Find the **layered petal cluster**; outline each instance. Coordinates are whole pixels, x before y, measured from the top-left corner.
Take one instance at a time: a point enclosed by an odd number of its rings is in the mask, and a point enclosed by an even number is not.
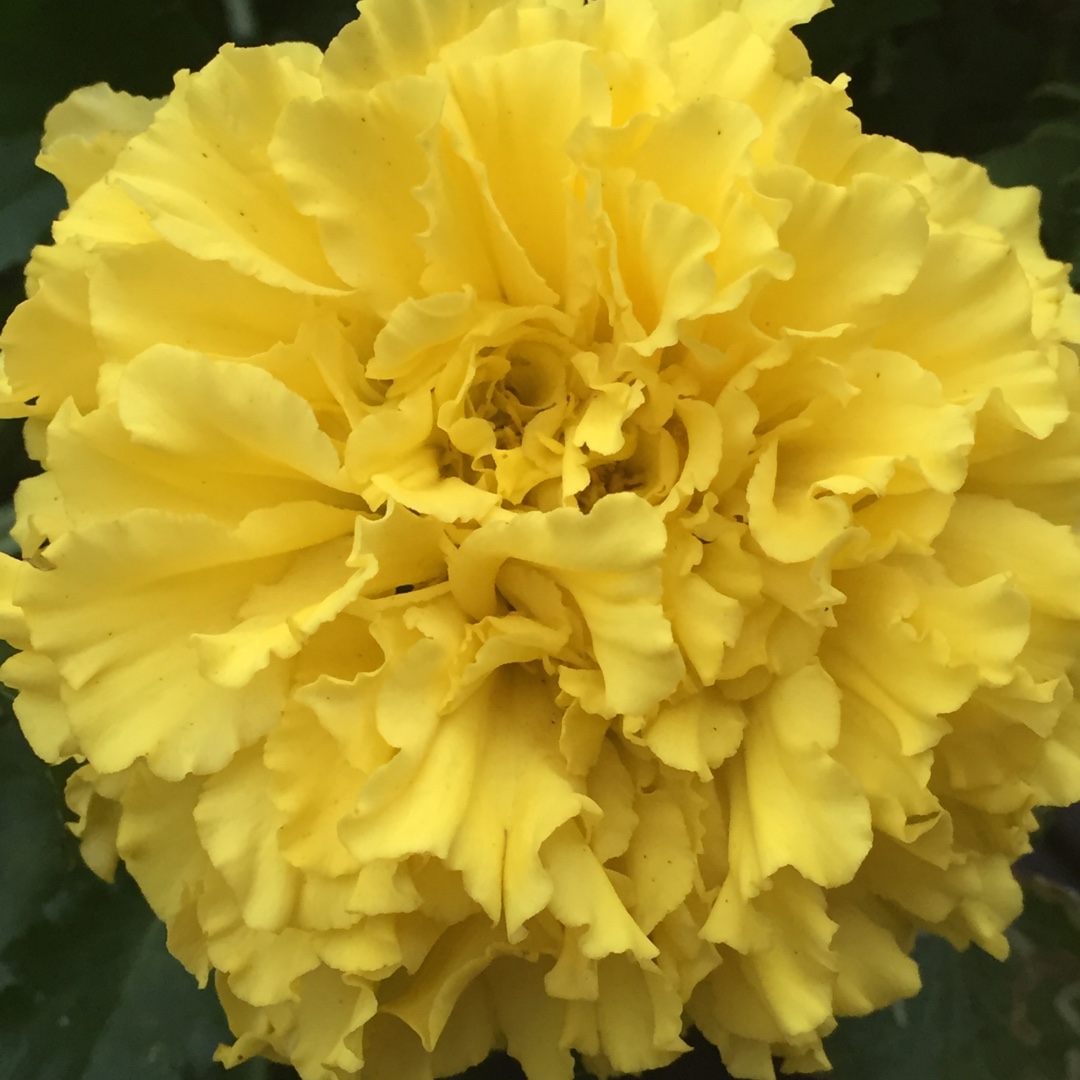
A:
[[[865,1013],[917,990],[912,938],[921,929],[1001,955],[1021,899],[1009,866],[1028,846],[1033,806],[1080,799],[1080,546],[1072,529],[1080,506],[1080,321],[1065,271],[1039,248],[1036,193],[993,188],[981,168],[861,133],[843,84],[817,80],[791,27],[824,6],[821,0],[370,0],[331,45],[228,49],[157,102],[92,86],[50,113],[40,163],[64,181],[70,204],[28,266],[28,297],[3,330],[3,415],[26,417],[27,444],[44,469],[16,495],[21,560],[0,564],[0,631],[18,651],[2,668],[28,739],[46,761],[78,760],[68,791],[87,862],[106,876],[121,858],[169,929],[169,948],[203,981],[213,972],[236,1037],[227,1064],[261,1053],[294,1062],[304,1080],[432,1080],[506,1049],[533,1080],[571,1080],[575,1053],[599,1076],[658,1067],[678,1057],[696,1024],[739,1078],[826,1067],[822,1041],[840,1015]]]

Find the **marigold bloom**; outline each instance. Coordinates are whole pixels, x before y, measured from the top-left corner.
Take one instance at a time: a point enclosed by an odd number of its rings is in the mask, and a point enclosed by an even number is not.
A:
[[[169,930],[169,948],[203,981],[213,969],[236,1039],[226,1063],[264,1053],[294,1062],[304,1080],[450,1076],[503,1046],[534,1080],[571,1080],[575,1050],[598,1075],[660,1067],[683,1052],[685,1026],[697,1024],[738,1077],[772,1078],[774,1054],[796,1071],[826,1066],[821,1041],[840,1015],[866,1013],[919,988],[910,948],[918,928],[1001,955],[1021,898],[1009,864],[1028,847],[1033,807],[1080,798],[1080,713],[1072,691],[1080,645],[1080,438],[1077,297],[1039,246],[1036,192],[994,189],[980,167],[862,134],[840,81],[817,80],[791,27],[825,5],[819,0],[370,0],[330,47],[230,48],[155,103],[95,86],[50,113],[40,163],[62,179],[71,203],[28,268],[28,297],[3,330],[5,413],[28,418],[27,442],[45,471],[19,488],[17,538],[27,559],[0,564],[2,634],[20,650],[3,668],[28,740],[46,761],[80,760],[67,792],[88,863],[107,877],[122,858]]]

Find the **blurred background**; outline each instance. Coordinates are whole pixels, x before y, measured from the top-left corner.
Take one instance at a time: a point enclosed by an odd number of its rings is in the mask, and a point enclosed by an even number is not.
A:
[[[164,933],[128,878],[106,886],[85,869],[65,825],[60,795],[66,771],[44,767],[27,748],[5,698],[0,704],[0,1080],[296,1080],[292,1069],[255,1060],[228,1074],[211,1060],[213,1048],[229,1036],[213,992],[200,990],[164,949]],[[823,79],[847,71],[856,112],[868,131],[897,136],[916,147],[980,160],[1001,185],[1036,184],[1042,191],[1043,241],[1050,255],[1080,266],[1080,0],[836,0],[836,6],[799,31]],[[1047,816],[1034,853],[1020,865],[1028,907],[1012,933],[1013,954],[1005,964],[928,939],[917,948],[926,987],[917,998],[870,1017],[844,1021],[827,1043],[838,1080],[1080,1080],[1080,869],[1080,827],[1075,809]],[[169,92],[176,69],[202,67],[227,40],[244,45],[300,39],[324,46],[356,10],[343,0],[4,0],[0,21],[0,324],[23,296],[22,266],[64,203],[59,184],[33,166],[46,111],[76,87],[100,81],[133,93],[156,97]],[[10,551],[11,494],[32,466],[23,453],[19,423],[0,422],[0,546]],[[656,1080],[721,1080],[725,1075],[714,1050],[697,1048],[667,1069],[648,1074]],[[469,1080],[521,1080],[516,1064],[498,1055],[466,1074]]]

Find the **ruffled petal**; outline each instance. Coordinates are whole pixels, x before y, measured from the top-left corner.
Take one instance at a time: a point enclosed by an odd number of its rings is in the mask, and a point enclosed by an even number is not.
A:
[[[53,108],[46,117],[42,148],[36,164],[55,175],[63,184],[71,205],[91,186],[107,174],[130,139],[147,128],[161,102],[114,90],[103,82],[75,91],[63,102]]]
[[[287,101],[318,95],[319,52],[311,46],[292,43],[245,50],[228,47],[200,73],[183,77],[146,132],[127,146],[111,175],[150,215],[155,231],[178,248],[204,260],[219,260],[270,285],[318,295],[341,290],[341,282],[326,262],[314,224],[295,209],[282,180],[271,170],[268,152],[281,109]],[[233,103],[226,115],[215,103],[224,96]]]
[[[598,503],[589,515],[570,510],[530,515],[486,526],[471,535],[450,561],[450,585],[465,610],[478,617],[497,610],[496,583],[501,565],[510,558],[548,569],[553,579],[572,595],[592,636],[594,655],[604,682],[603,696],[596,707],[612,712],[641,713],[669,694],[682,676],[684,666],[673,641],[670,626],[660,606],[660,570],[656,564],[666,539],[659,519],[635,497],[614,495]]]
[[[1003,955],[1021,897],[1010,866],[1029,846],[1037,805],[1080,799],[1080,711],[1074,698],[1080,652],[1080,424],[1080,302],[1040,245],[1035,189],[996,190],[982,168],[861,132],[842,79],[821,83],[792,27],[826,5],[813,0],[370,0],[323,54],[304,44],[225,50],[157,103],[92,86],[50,113],[40,161],[67,186],[70,204],[27,267],[28,296],[0,335],[0,415],[23,418],[27,449],[44,467],[17,492],[12,537],[24,561],[0,558],[0,636],[18,651],[1,668],[31,747],[49,761],[77,760],[66,793],[85,862],[108,878],[122,859],[168,928],[168,946],[200,981],[215,978],[236,1042],[217,1054],[229,1066],[261,1054],[292,1063],[305,1080],[437,1080],[505,1049],[533,1080],[570,1080],[579,1060],[598,1076],[664,1067],[687,1049],[681,1032],[694,1023],[740,1078],[828,1068],[823,1043],[841,1015],[870,1012],[917,990],[916,931]]]

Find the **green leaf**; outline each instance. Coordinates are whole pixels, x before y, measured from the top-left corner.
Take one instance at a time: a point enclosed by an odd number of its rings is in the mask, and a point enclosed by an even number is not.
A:
[[[4,29],[0,37],[0,134],[39,133],[46,111],[77,87],[105,80],[132,93],[159,95],[169,91],[175,70],[203,66],[220,44],[181,0],[101,0],[92,4],[81,0],[4,0]]]
[[[264,37],[267,41],[302,40],[310,41],[324,48],[345,24],[356,17],[356,0],[323,0],[316,2],[300,4],[292,0],[263,0],[257,5]]]
[[[1012,952],[1007,962],[999,962],[974,947],[960,954],[940,938],[921,937],[916,950],[925,986],[918,996],[864,1018],[843,1020],[825,1045],[835,1068],[829,1080],[1058,1080],[1075,1075],[1080,1061],[1080,897],[1037,878],[1026,886],[1026,910],[1009,934]]]
[[[1033,97],[1048,99],[1073,105],[1080,105],[1080,84],[1067,82],[1053,81],[1045,84],[1036,90]]]
[[[38,918],[41,905],[53,895],[68,869],[74,865],[74,846],[63,825],[55,791],[46,768],[32,753],[10,711],[10,705],[4,700],[0,725],[0,880],[4,883],[3,900],[0,904],[0,958],[8,944],[22,933]]]
[[[982,158],[995,182],[1001,185],[1034,184],[1049,192],[1080,169],[1080,123],[1075,120],[1056,120],[1039,125],[1020,142],[991,151]]]
[[[162,950],[159,929],[134,886],[125,880],[113,887],[93,881],[88,872],[70,875],[64,889],[44,908],[43,917],[6,952],[4,958],[14,981],[0,996],[0,1079],[86,1080],[129,1075],[181,1079],[186,1062],[209,1060],[217,1040],[212,1018],[209,1027],[183,991],[188,989],[159,957]]]
[[[1004,186],[1031,184],[1041,189],[1042,242],[1052,257],[1072,262],[1074,266],[1073,283],[1080,284],[1077,254],[1080,249],[1080,113],[1070,118],[1053,120],[1038,125],[1022,141],[988,152],[982,160],[995,183]]]
[[[47,237],[49,225],[63,207],[65,201],[62,187],[55,178],[37,168],[34,163],[40,141],[36,134],[26,134],[0,138],[0,271],[23,264],[29,256],[31,246]]]
[[[230,1037],[214,991],[202,989],[165,949],[165,932],[132,881],[123,871],[114,885],[101,882],[81,863],[75,842],[62,822],[57,795],[46,766],[35,758],[5,705],[6,718],[0,724],[0,879],[4,884],[0,916],[0,1080],[223,1080],[227,1072],[211,1059],[216,1046]],[[292,1071],[256,1059],[227,1074],[234,1080],[264,1080],[296,1076]]]
[[[813,61],[815,73],[829,80],[842,72],[849,72],[874,53],[889,37],[901,28],[936,17],[940,11],[940,0],[906,0],[902,3],[886,2],[869,3],[864,0],[836,0],[834,6],[816,17],[808,25],[798,28],[798,34],[807,46]]]
[[[20,557],[20,550],[18,544],[10,535],[11,530],[15,523],[15,512],[13,503],[9,502],[0,506],[0,551],[14,557]]]

